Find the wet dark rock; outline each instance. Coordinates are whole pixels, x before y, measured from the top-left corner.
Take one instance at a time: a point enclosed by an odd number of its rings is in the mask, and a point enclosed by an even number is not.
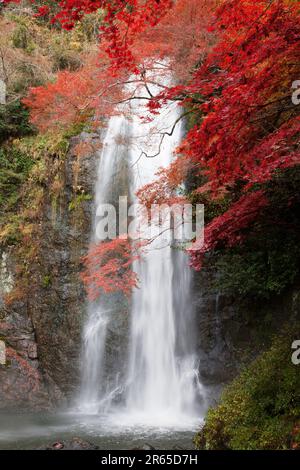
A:
[[[72,397],[78,384],[78,376],[81,345],[81,332],[85,311],[85,292],[79,277],[82,269],[81,258],[88,250],[93,209],[92,201],[98,157],[97,153],[81,156],[79,169],[75,170],[75,156],[73,150],[80,141],[84,140],[96,147],[99,140],[99,134],[85,134],[71,139],[69,152],[65,161],[64,174],[64,187],[57,207],[53,208],[51,196],[47,202],[42,223],[43,229],[41,252],[42,264],[37,266],[36,275],[39,281],[34,293],[30,308],[37,341],[39,364],[42,371],[44,380],[48,388],[50,400],[54,405],[59,401],[60,405],[67,404],[68,399]],[[78,205],[72,206],[78,197],[82,194],[86,195]]]
[[[73,149],[83,138],[92,143],[99,143],[100,136],[96,134],[85,134],[71,139],[69,151],[64,164],[63,173],[64,187],[58,202],[54,205],[50,189],[47,193],[40,222],[42,234],[39,240],[40,246],[39,259],[35,261],[32,267],[32,285],[28,297],[14,301],[6,307],[1,298],[14,287],[16,264],[12,250],[0,255],[0,338],[12,352],[13,357],[9,357],[6,365],[0,366],[0,408],[42,408],[58,403],[62,406],[73,392],[78,382],[79,356],[81,345],[81,328],[85,310],[85,295],[79,274],[82,269],[81,258],[88,248],[93,208],[92,200],[98,155],[85,155],[80,160],[80,167],[75,179],[75,157]],[[87,195],[76,210],[71,210],[71,205],[81,193]]]
[[[5,347],[6,364],[0,364],[0,409],[9,409],[22,408],[22,410],[33,410],[37,408],[45,408],[47,401],[47,395],[38,366],[37,355],[37,348],[33,324],[27,313],[26,302],[22,301],[16,301],[11,305],[6,307],[3,302],[0,306],[0,338]],[[2,279],[2,285],[0,282],[0,297],[11,291],[6,289]],[[9,258],[9,269],[12,277],[14,273],[14,265],[13,258]]]
[[[74,437],[73,439],[67,440],[57,441],[40,447],[36,450],[99,450],[98,446],[88,441],[82,439],[78,437]]]
[[[156,449],[152,446],[149,444],[145,443],[143,446],[132,449],[133,450],[138,450],[149,451],[158,450]]]
[[[90,240],[91,226],[94,214],[93,196],[99,156],[97,149],[101,146],[102,136],[97,133],[91,134],[84,133],[71,139],[69,152],[65,159],[61,177],[63,187],[59,197],[54,205],[50,187],[46,193],[40,224],[42,233],[39,239],[39,258],[31,265],[32,277],[32,285],[28,297],[13,301],[8,307],[4,306],[1,295],[14,287],[15,268],[17,264],[12,252],[0,253],[0,338],[9,347],[13,348],[15,356],[4,365],[0,366],[0,408],[14,407],[19,409],[52,407],[67,405],[78,389],[79,379],[82,326],[86,315],[86,295],[80,279],[82,268],[81,257],[87,253]],[[112,321],[108,329],[106,362],[105,367],[108,381],[115,384],[116,378],[115,363],[124,370],[127,355],[126,344],[126,336],[128,332],[128,304],[122,296],[116,296],[111,305],[111,315]],[[128,191],[128,169],[125,157],[115,186],[122,196]],[[82,141],[90,143],[89,147],[95,149],[92,153],[81,156],[78,169],[78,159],[73,149]],[[111,202],[116,203],[120,194],[113,193]]]
[[[224,385],[235,378],[243,366],[248,364],[269,346],[272,336],[278,332],[287,320],[294,321],[300,313],[300,282],[296,283],[289,291],[267,302],[259,302],[252,299],[247,300],[221,295],[213,289],[216,273],[212,270],[206,269],[194,275],[193,299],[197,322],[197,350],[199,361],[199,373],[201,381],[206,387],[208,398],[211,404],[215,404]]]

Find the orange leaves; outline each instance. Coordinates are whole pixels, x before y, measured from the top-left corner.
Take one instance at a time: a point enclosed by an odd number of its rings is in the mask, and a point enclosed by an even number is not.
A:
[[[133,288],[137,286],[137,274],[133,272],[132,267],[133,262],[138,258],[137,251],[127,239],[118,238],[110,241],[100,243],[91,247],[89,254],[83,258],[85,270],[82,272],[81,277],[89,297],[92,300],[96,300],[101,294],[109,294],[121,291],[126,295],[130,294]]]
[[[171,164],[168,168],[162,169],[157,173],[157,178],[151,183],[146,185],[138,191],[137,196],[141,204],[142,204],[148,208],[155,204],[167,204],[171,205],[177,202],[183,202],[184,198],[175,193],[178,188],[185,180],[189,170],[191,167],[189,159],[185,157],[178,156]]]
[[[23,103],[31,109],[31,121],[39,130],[43,132],[49,129],[59,128],[86,121],[88,117],[94,114],[98,126],[98,119],[104,115],[107,116],[113,111],[116,101],[122,96],[122,81],[118,82],[110,76],[108,72],[109,64],[103,55],[101,61],[99,57],[90,57],[86,64],[79,70],[75,72],[67,71],[63,71],[58,73],[56,81],[41,87],[31,88],[27,97],[23,99]]]
[[[90,97],[93,91],[96,93],[96,89],[92,69],[85,69],[75,73],[66,71],[59,73],[56,81],[45,86],[33,88],[29,91],[29,95],[22,102],[31,109],[31,121],[39,130],[44,131],[50,128],[54,128],[73,123],[77,123],[85,119],[90,107]]]

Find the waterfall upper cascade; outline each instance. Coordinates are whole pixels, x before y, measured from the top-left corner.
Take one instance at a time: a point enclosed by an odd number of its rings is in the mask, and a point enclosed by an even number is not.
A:
[[[98,301],[89,303],[87,319],[83,334],[82,383],[79,404],[81,412],[89,414],[105,414],[125,425],[173,426],[181,428],[200,421],[204,398],[203,389],[199,381],[197,372],[198,366],[195,351],[195,339],[194,314],[190,297],[192,276],[186,254],[182,251],[171,247],[172,234],[167,231],[152,241],[145,253],[133,265],[139,279],[139,287],[132,293],[128,339],[128,357],[126,363],[126,370],[117,374],[115,384],[107,383],[105,374],[106,344],[107,331],[111,322],[109,300],[103,298]],[[114,200],[115,180],[122,157],[127,159],[130,170],[129,194],[135,203],[137,189],[153,181],[159,168],[168,166],[173,158],[173,153],[182,138],[183,130],[180,122],[171,134],[161,141],[162,132],[170,131],[181,112],[174,103],[160,114],[153,122],[145,123],[140,118],[146,114],[146,100],[131,101],[129,112],[111,118],[107,130],[100,156],[95,199],[96,205]],[[96,242],[96,217],[91,241]]]

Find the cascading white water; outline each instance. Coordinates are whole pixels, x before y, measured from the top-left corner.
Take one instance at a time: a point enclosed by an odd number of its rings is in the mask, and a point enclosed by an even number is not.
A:
[[[197,376],[197,367],[193,344],[193,313],[190,306],[191,274],[186,255],[181,251],[176,252],[172,247],[172,233],[163,226],[160,230],[161,234],[155,238],[147,250],[147,254],[135,262],[134,268],[140,281],[140,288],[134,290],[132,307],[127,402],[127,415],[129,419],[142,423],[161,425],[183,423],[189,417],[195,419],[197,398],[199,398],[200,386]],[[140,159],[138,148],[131,149],[131,161],[133,166],[132,191],[133,196],[142,186],[155,180],[158,168],[169,166],[173,157],[173,153],[182,138],[182,126],[178,124],[172,135],[163,141],[159,155],[154,158],[148,157],[157,153],[161,137],[159,133],[149,142],[146,149],[148,156],[143,155]],[[158,131],[163,128],[169,132],[181,112],[175,104],[155,119],[155,126]],[[142,141],[145,134],[145,125],[141,125],[139,118],[145,111],[139,103],[139,110],[133,122],[133,134],[138,141]],[[151,125],[147,125],[146,132],[151,136]],[[150,226],[148,230],[154,232],[156,227]],[[145,140],[138,146],[145,148]]]
[[[110,320],[109,309],[106,299],[102,299],[88,303],[87,321],[83,333],[82,385],[79,400],[79,407],[81,411],[88,413],[97,413],[107,405],[105,388],[103,386],[103,361],[105,353],[105,348],[107,329]],[[108,128],[104,140],[102,149],[99,153],[99,164],[98,168],[95,192],[95,208],[112,201],[114,194],[114,178],[115,178],[121,153],[117,138],[126,135],[127,127],[127,122],[124,116],[113,116],[109,122]],[[92,230],[91,244],[99,242],[96,230],[97,222],[96,212]]]
[[[194,342],[194,322],[190,296],[191,284],[191,274],[186,254],[171,247],[172,235],[169,231],[153,240],[146,254],[133,264],[139,279],[139,288],[135,289],[132,296],[131,321],[128,349],[128,367],[121,389],[124,390],[122,407],[116,408],[111,401],[112,390],[105,386],[104,365],[107,329],[110,319],[106,302],[102,300],[89,304],[87,321],[84,332],[83,372],[80,405],[81,411],[91,413],[111,412],[119,424],[135,424],[155,426],[174,426],[183,427],[200,419],[198,404],[203,396],[202,389],[198,379]],[[131,105],[130,119],[120,116],[111,118],[101,154],[96,190],[96,204],[110,202],[114,184],[114,174],[118,166],[120,151],[117,143],[120,134],[125,138],[129,133],[133,144],[127,148],[127,155],[131,168],[131,196],[134,201],[138,189],[153,181],[159,168],[168,166],[172,160],[173,152],[182,138],[182,128],[179,123],[170,137],[166,137],[160,147],[161,132],[170,131],[181,113],[175,103],[151,123],[142,123],[141,118],[146,112],[146,101],[138,100]],[[95,224],[91,241],[96,241]],[[154,158],[148,157],[157,153],[159,146],[161,152]],[[149,156],[141,155],[141,148]]]

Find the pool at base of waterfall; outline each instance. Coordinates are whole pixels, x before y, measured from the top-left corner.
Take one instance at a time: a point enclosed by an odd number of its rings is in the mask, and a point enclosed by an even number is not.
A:
[[[117,415],[104,417],[104,416],[67,413],[56,414],[52,413],[38,413],[24,414],[0,413],[0,450],[26,450],[43,448],[56,442],[67,441],[75,437],[93,443],[102,450],[127,450],[141,448],[146,445],[158,450],[167,450],[178,449],[189,450],[193,449],[193,438],[201,423],[190,423],[164,426],[140,425],[134,421],[126,423],[124,418],[120,417],[119,423]]]

